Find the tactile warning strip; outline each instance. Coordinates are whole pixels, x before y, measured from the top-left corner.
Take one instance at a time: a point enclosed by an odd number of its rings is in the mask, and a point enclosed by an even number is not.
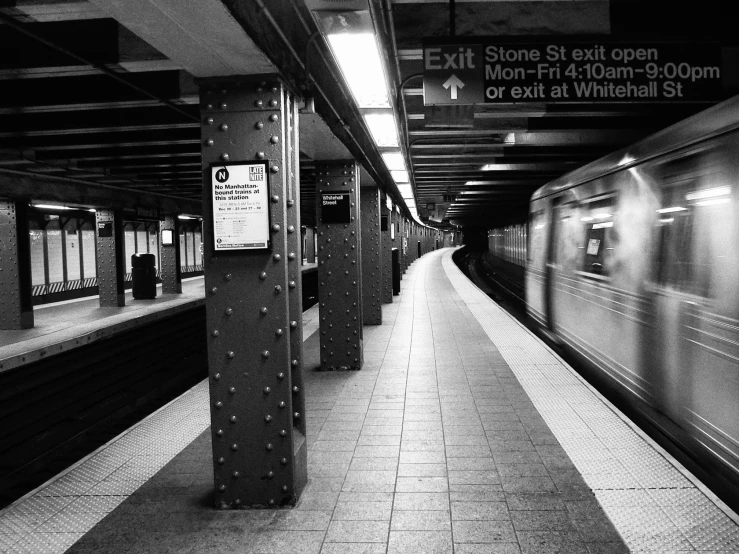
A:
[[[0,512],[0,547],[3,553],[62,553],[121,503],[207,428],[210,423],[207,379],[124,433],[115,438],[92,455]]]
[[[443,254],[442,264],[446,274],[464,303],[499,350],[553,433],[575,465],[632,552],[739,552],[739,517],[707,490],[684,468],[649,439],[586,383],[553,352],[470,282],[454,264],[449,251]]]

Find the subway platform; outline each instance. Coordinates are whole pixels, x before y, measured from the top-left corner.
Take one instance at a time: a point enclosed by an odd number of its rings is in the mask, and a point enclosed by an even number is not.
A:
[[[131,290],[127,291],[125,298],[126,305],[122,307],[100,308],[98,296],[87,297],[34,307],[34,328],[19,330],[0,330],[0,373],[44,358],[47,354],[64,352],[116,334],[134,327],[155,321],[205,303],[204,278],[199,276],[182,280],[182,294],[162,294],[162,284],[157,285],[157,296],[153,299],[134,299]]]
[[[214,507],[207,382],[203,382],[42,487],[0,512],[0,548],[1,552],[264,553],[506,553],[739,552],[738,517],[588,385],[542,343],[471,284],[451,262],[451,248],[427,254],[415,262],[403,278],[402,294],[383,308],[383,325],[365,328],[365,366],[360,372],[318,372],[318,340],[315,308],[305,313],[305,349],[309,482],[295,509],[218,511]]]

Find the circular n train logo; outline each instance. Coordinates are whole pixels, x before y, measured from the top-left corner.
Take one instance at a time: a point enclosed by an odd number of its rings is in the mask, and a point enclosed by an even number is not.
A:
[[[229,180],[229,173],[227,169],[224,167],[222,168],[217,170],[215,176],[216,180],[220,183],[223,183]]]

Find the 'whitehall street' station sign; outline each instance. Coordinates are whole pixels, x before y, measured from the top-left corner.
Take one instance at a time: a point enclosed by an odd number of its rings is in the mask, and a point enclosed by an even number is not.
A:
[[[490,38],[475,38],[476,43],[452,42],[447,39],[427,39],[423,41],[424,73],[424,105],[443,105],[532,102],[635,102],[706,101],[721,100],[722,90],[720,45],[712,43],[570,43],[566,42],[502,43]]]

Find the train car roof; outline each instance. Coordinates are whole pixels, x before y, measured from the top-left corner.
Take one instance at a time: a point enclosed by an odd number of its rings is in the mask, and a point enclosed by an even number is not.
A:
[[[637,165],[658,156],[708,139],[739,127],[739,95],[727,100],[645,138],[627,147],[607,155],[560,177],[546,184],[533,193],[531,201],[542,198],[590,181],[608,174]]]

